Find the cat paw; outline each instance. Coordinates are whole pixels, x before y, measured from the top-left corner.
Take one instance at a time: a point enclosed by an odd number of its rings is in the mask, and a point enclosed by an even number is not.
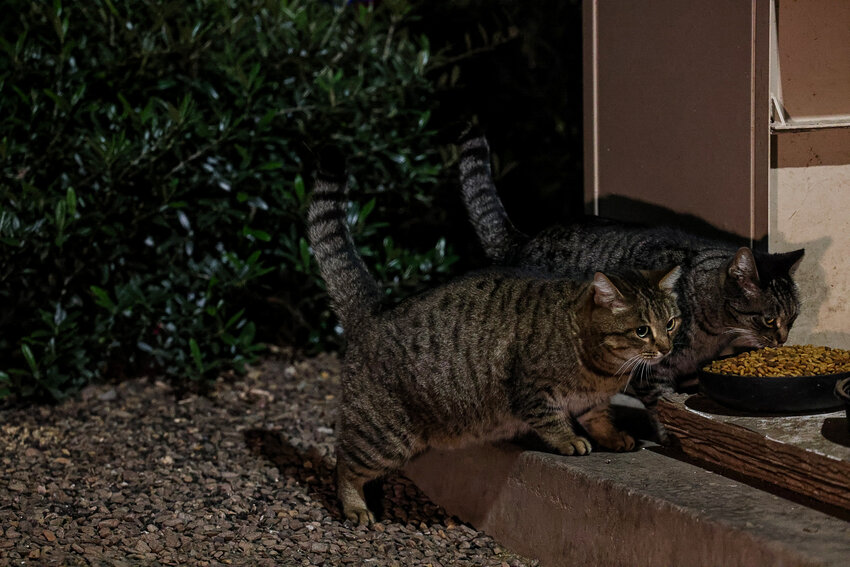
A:
[[[612,451],[621,452],[625,452],[634,450],[636,443],[635,439],[628,433],[620,431],[612,431],[603,436],[599,435],[594,436],[594,438],[600,446]]]
[[[592,449],[590,441],[588,439],[579,436],[566,442],[561,452],[565,455],[585,455],[590,454]]]
[[[361,526],[368,526],[375,523],[375,516],[366,508],[358,508],[354,509],[347,509],[343,512],[346,518],[356,525]]]
[[[657,419],[656,419],[651,422],[652,428],[654,435],[655,441],[659,444],[663,446],[671,446],[672,441],[664,425]]]
[[[625,452],[634,450],[636,443],[634,438],[626,432],[618,432],[618,434],[609,448],[618,452]]]

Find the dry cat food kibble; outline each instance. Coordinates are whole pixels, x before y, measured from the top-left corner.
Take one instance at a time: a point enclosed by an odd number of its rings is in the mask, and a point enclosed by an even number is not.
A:
[[[708,372],[731,375],[766,377],[823,375],[850,372],[850,351],[831,347],[807,345],[787,345],[773,348],[769,347],[743,353],[733,357],[714,361],[703,369]]]

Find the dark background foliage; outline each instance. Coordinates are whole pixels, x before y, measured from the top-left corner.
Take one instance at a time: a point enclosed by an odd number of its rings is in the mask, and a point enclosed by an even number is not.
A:
[[[338,347],[341,340],[303,234],[303,215],[309,192],[313,150],[322,143],[335,142],[349,158],[352,195],[349,219],[368,264],[395,300],[482,262],[459,200],[450,134],[461,119],[473,118],[483,124],[494,147],[497,180],[517,225],[531,231],[581,206],[580,23],[578,1],[410,3],[401,0],[354,4],[292,0],[126,1],[96,0],[78,3],[9,0],[0,28],[0,377],[0,395],[64,397],[96,378],[115,378],[127,373],[152,372],[199,383],[229,368],[239,370],[270,342],[312,350]]]

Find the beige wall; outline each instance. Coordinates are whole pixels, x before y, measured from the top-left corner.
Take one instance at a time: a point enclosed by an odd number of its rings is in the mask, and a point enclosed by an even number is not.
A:
[[[796,274],[805,306],[789,338],[789,342],[821,344],[850,349],[850,128],[812,131],[784,132],[772,136],[773,160],[770,178],[770,196],[769,247],[771,251],[786,251],[805,246],[807,252]],[[778,50],[772,83],[790,119],[799,123],[826,118],[837,120],[850,117],[850,2],[830,0],[807,0],[803,1],[780,1],[777,5],[777,40]]]
[[[835,130],[827,132],[789,133],[776,136],[778,167],[772,173],[770,196],[770,226],[769,247],[773,253],[805,247],[806,253],[795,275],[804,303],[802,312],[789,338],[789,342],[799,344],[820,344],[850,349],[850,130]]]

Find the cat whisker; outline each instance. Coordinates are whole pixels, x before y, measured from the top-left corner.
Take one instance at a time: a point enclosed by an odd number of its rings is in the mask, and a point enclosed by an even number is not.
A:
[[[639,354],[633,357],[628,361],[632,363],[628,379],[622,391],[625,392],[631,381],[636,375],[638,384],[647,384],[651,382],[652,372],[652,364],[643,356]]]
[[[642,385],[651,383],[652,373],[652,365],[646,360],[641,360],[638,369],[639,369],[638,376],[638,384]]]
[[[641,361],[640,355],[635,355],[623,361],[623,363],[614,374],[615,377],[620,376],[628,372],[629,372],[630,379],[633,372],[635,368]]]

